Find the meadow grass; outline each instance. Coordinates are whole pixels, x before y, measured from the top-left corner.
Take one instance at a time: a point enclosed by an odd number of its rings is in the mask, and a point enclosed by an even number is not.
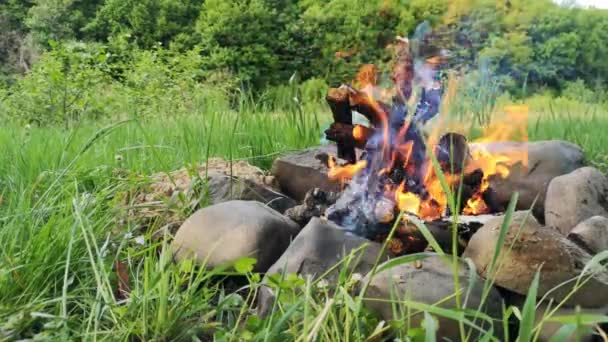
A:
[[[0,268],[0,341],[33,338],[56,340],[248,340],[282,341],[287,340],[358,340],[379,338],[398,322],[382,322],[363,307],[364,292],[356,293],[352,279],[344,274],[334,292],[317,281],[288,276],[278,280],[279,298],[271,315],[263,319],[253,313],[253,299],[260,285],[260,275],[250,273],[247,264],[238,267],[237,291],[221,281],[235,272],[230,269],[207,270],[187,262],[173,264],[168,242],[171,238],[153,239],[150,231],[143,232],[143,242],[134,236],[141,233],[137,222],[127,222],[124,231],[116,232],[118,216],[114,206],[119,194],[137,186],[135,177],[117,177],[117,170],[126,170],[131,175],[167,172],[217,156],[230,160],[245,159],[262,168],[268,168],[277,154],[319,144],[323,128],[331,120],[323,104],[296,106],[286,111],[273,110],[243,101],[237,110],[204,108],[185,116],[160,115],[149,119],[132,116],[116,122],[83,122],[68,128],[30,127],[9,123],[0,128]],[[552,100],[538,99],[530,107],[539,114],[530,118],[529,139],[565,139],[581,145],[590,160],[601,166],[606,160],[608,113],[604,107],[584,105],[569,107]],[[401,339],[433,340],[433,316],[446,316],[461,322],[461,337],[469,338],[483,316],[463,310],[448,310],[409,301],[400,301],[401,312],[424,312],[429,317],[421,327],[397,334]],[[520,341],[534,340],[541,328],[535,322],[535,282],[523,309],[504,308],[505,318],[513,316],[521,322]],[[130,294],[126,300],[117,293],[116,263],[124,266],[130,280]],[[605,321],[605,316],[562,319],[571,327]],[[392,264],[411,262],[426,255],[397,258]],[[502,340],[504,336],[493,337],[495,330],[481,334],[489,340]],[[356,258],[355,253],[344,260],[344,265]],[[596,266],[606,256],[602,255],[592,262]],[[399,321],[404,325],[409,320],[404,315]],[[554,319],[548,315],[540,321]]]

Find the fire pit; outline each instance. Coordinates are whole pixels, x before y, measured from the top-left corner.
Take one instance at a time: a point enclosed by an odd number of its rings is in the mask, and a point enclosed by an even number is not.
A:
[[[366,285],[365,304],[387,321],[394,320],[395,305],[407,306],[400,296],[413,295],[413,301],[450,308],[479,310],[501,323],[504,307],[517,306],[540,272],[537,296],[539,301],[547,299],[571,309],[577,306],[604,312],[608,301],[608,274],[603,270],[585,276],[585,267],[594,255],[608,249],[608,178],[598,170],[584,166],[584,155],[578,146],[562,141],[526,142],[527,109],[520,107],[506,107],[503,118],[488,125],[479,139],[469,142],[464,135],[441,124],[447,111],[442,108],[453,93],[449,81],[445,89],[440,78],[443,55],[430,56],[418,62],[411,55],[407,40],[399,39],[388,88],[380,86],[378,67],[364,65],[353,83],[330,89],[326,98],[334,119],[324,135],[336,145],[318,147],[282,156],[275,160],[271,171],[278,186],[254,201],[228,201],[200,209],[183,223],[172,242],[177,261],[194,257],[206,267],[224,266],[247,257],[256,259],[256,271],[266,274],[257,298],[259,314],[264,315],[273,311],[280,277],[289,274],[326,280],[329,284],[356,291],[350,282],[356,279]],[[425,253],[414,256],[416,263],[379,264],[395,256],[425,251],[429,245],[428,231],[443,251],[454,255],[449,267],[442,253]],[[455,340],[460,337],[457,326],[445,318],[437,334]],[[302,202],[281,214],[267,207],[284,198]],[[449,300],[456,291],[467,291],[467,302],[460,305]],[[515,213],[501,215],[515,192],[518,197]],[[587,276],[585,285],[574,291],[572,279]],[[370,124],[357,124],[352,120],[355,112],[366,117]],[[470,272],[492,281],[490,292]],[[421,87],[417,100],[413,100],[414,88]],[[515,132],[523,141],[509,141]],[[502,325],[493,324],[499,337]],[[241,194],[233,199],[251,199]],[[457,272],[451,267],[458,262]]]
[[[318,189],[308,197],[303,207],[291,210],[288,215],[301,222],[320,214],[355,234],[377,241],[384,241],[395,224],[398,228],[390,245],[393,252],[397,254],[416,252],[426,247],[425,239],[411,223],[413,219],[420,219],[447,244],[450,237],[449,228],[453,223],[450,216],[494,214],[504,212],[504,206],[498,201],[490,182],[491,178],[508,176],[512,161],[509,156],[489,153],[482,148],[470,149],[466,137],[452,131],[439,136],[438,131],[430,135],[423,134],[422,126],[439,114],[444,92],[440,75],[443,56],[433,56],[420,63],[415,63],[407,40],[399,38],[391,75],[392,86],[386,89],[378,85],[378,68],[372,65],[363,65],[356,78],[357,88],[349,84],[329,89],[326,98],[335,120],[325,132],[326,138],[336,143],[338,156],[322,154],[317,157],[329,168],[328,178],[342,185],[339,193],[324,194]],[[482,225],[481,221],[465,218],[458,222],[459,236],[467,238]],[[369,125],[353,124],[353,111],[361,114],[369,121]],[[418,104],[409,109],[415,84],[421,88]],[[515,117],[526,109],[513,107],[508,114]],[[517,158],[517,162],[527,163],[523,150],[523,158]],[[402,211],[400,222],[395,222]],[[492,139],[493,132],[485,137]]]

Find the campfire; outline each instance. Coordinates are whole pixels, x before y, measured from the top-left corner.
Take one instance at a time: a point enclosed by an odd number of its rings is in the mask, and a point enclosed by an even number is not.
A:
[[[441,108],[445,93],[440,76],[442,63],[445,59],[441,52],[422,61],[413,59],[408,40],[399,37],[392,69],[390,87],[378,86],[379,72],[375,65],[363,65],[356,78],[356,86],[348,84],[329,89],[326,98],[335,120],[325,132],[327,139],[336,142],[337,156],[327,155],[319,157],[329,168],[328,178],[342,184],[342,193],[330,195],[315,193],[317,200],[325,201],[330,200],[324,213],[328,219],[356,234],[375,240],[384,240],[394,225],[398,224],[396,236],[391,243],[391,249],[397,254],[417,251],[425,247],[425,240],[411,223],[413,219],[423,220],[432,230],[447,231],[450,224],[449,216],[460,215],[472,216],[504,212],[504,207],[497,201],[490,179],[508,177],[513,156],[492,154],[482,148],[472,148],[463,134],[449,132],[439,136],[439,129],[428,135],[421,130],[428,121],[443,114]],[[489,125],[481,141],[499,141],[523,126],[525,131],[526,108],[510,107],[505,111],[510,123]],[[482,223],[475,224],[475,220],[460,220],[468,223],[458,224],[460,236],[470,236]],[[370,125],[353,124],[353,111],[366,117]],[[414,87],[419,85],[421,89],[416,106],[411,106]],[[526,160],[525,156],[518,156],[517,161]],[[395,222],[403,211],[401,222]]]

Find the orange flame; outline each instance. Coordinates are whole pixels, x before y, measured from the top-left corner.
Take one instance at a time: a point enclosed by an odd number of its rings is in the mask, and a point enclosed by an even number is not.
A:
[[[329,156],[328,163],[329,168],[328,177],[331,180],[338,180],[342,182],[349,180],[361,170],[367,166],[367,161],[362,160],[354,164],[348,164],[343,166],[339,166],[333,156]]]
[[[527,151],[523,151],[514,155],[493,154],[489,152],[481,146],[471,152],[473,161],[468,167],[470,171],[475,168],[480,168],[483,172],[483,178],[480,187],[476,192],[468,201],[463,213],[467,215],[476,215],[488,213],[489,209],[483,198],[483,194],[490,186],[490,178],[497,176],[504,179],[510,175],[510,167],[517,162],[523,162],[527,165]],[[484,131],[483,136],[474,142],[489,142],[504,141],[517,136],[522,140],[527,141],[527,119],[528,110],[527,106],[509,106],[505,108],[505,114],[504,119],[491,123]]]
[[[353,133],[353,138],[358,141],[364,141],[366,138],[366,132],[364,127],[360,125],[355,125],[353,128],[352,135]]]

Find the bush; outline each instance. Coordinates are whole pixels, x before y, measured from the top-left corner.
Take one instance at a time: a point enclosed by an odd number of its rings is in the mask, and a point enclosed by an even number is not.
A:
[[[81,44],[71,44],[63,46],[56,46],[54,50],[43,55],[32,71],[23,78],[18,81],[4,101],[7,109],[5,115],[17,120],[42,124],[57,123],[68,123],[86,117],[97,118],[103,110],[104,104],[98,101],[98,87],[108,79],[97,66],[98,62],[102,64],[106,56],[93,46],[87,47]]]
[[[594,91],[588,88],[583,80],[577,79],[576,81],[566,82],[561,94],[564,97],[573,100],[581,102],[592,103],[596,103],[602,101],[602,96],[601,91]]]
[[[133,50],[126,54],[117,57],[109,51],[113,50],[106,45],[74,43],[55,46],[53,50],[43,55],[40,61],[31,72],[21,79],[0,99],[5,119],[28,123],[36,123],[41,125],[60,124],[67,126],[82,120],[116,119],[134,116],[147,117],[190,114],[210,108],[221,110],[229,108],[228,89],[200,82],[202,59],[198,50],[192,50],[183,54],[163,49],[149,50]]]

